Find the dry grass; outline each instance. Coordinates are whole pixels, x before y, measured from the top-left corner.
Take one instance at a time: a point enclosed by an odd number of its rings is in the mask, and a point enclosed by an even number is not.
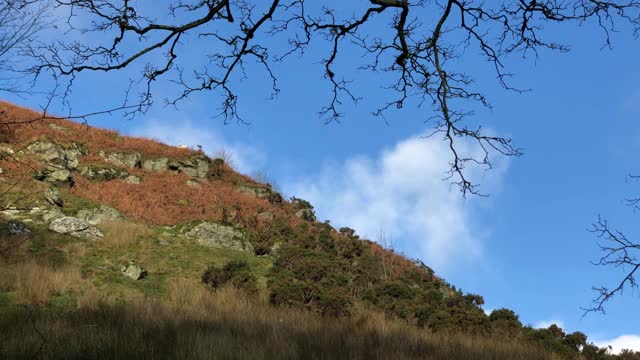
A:
[[[440,336],[427,333],[405,323],[386,319],[384,315],[363,309],[351,319],[323,318],[300,310],[272,307],[259,300],[249,299],[236,290],[228,288],[212,293],[193,282],[182,280],[171,285],[165,300],[139,297],[129,300],[127,305],[117,305],[102,297],[97,289],[90,290],[78,301],[78,310],[53,314],[42,312],[29,315],[19,312],[0,317],[0,338],[4,338],[4,345],[0,347],[0,357],[61,359],[68,358],[206,359],[406,359],[555,359],[551,355],[518,343],[468,337],[463,335]]]
[[[154,232],[148,227],[141,224],[118,221],[102,221],[99,227],[104,232],[104,237],[102,241],[109,247],[120,249],[135,247],[139,245],[141,239],[153,235]]]
[[[15,300],[17,304],[34,305],[44,305],[48,303],[51,296],[64,294],[80,283],[81,279],[79,268],[70,265],[59,268],[54,268],[48,265],[44,265],[31,261],[11,265],[3,269],[0,279],[0,287],[5,290],[10,290],[15,292]]]

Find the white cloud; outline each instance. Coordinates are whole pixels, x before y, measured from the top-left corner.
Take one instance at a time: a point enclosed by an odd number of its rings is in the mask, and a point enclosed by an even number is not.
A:
[[[551,320],[539,321],[532,327],[540,329],[545,329],[554,324],[563,329],[565,329],[564,321],[560,320],[555,320]]]
[[[610,352],[614,354],[618,354],[622,349],[628,349],[636,351],[640,351],[640,335],[631,335],[622,335],[618,337],[608,340],[598,341],[594,341],[595,344],[600,347],[606,347],[611,346]]]
[[[327,168],[317,177],[309,177],[285,186],[287,192],[309,200],[315,207],[320,218],[329,218],[334,226],[348,226],[354,228],[360,235],[374,240],[381,228],[399,242],[400,247],[412,257],[418,257],[440,271],[453,263],[461,264],[463,260],[477,259],[482,253],[483,247],[473,222],[473,211],[478,209],[473,205],[478,199],[464,199],[455,185],[444,179],[451,157],[450,151],[445,143],[439,139],[413,137],[397,143],[394,147],[383,152],[376,158],[354,157],[339,165]],[[506,168],[506,161],[502,161],[494,170],[486,173],[481,169],[468,168],[469,177],[482,182],[485,191],[494,191]],[[465,142],[459,142],[460,152],[467,154],[474,154],[478,149]],[[481,198],[481,202],[489,202],[491,198]]]
[[[143,126],[135,128],[131,131],[132,135],[156,139],[164,143],[176,146],[183,145],[196,149],[200,144],[205,152],[212,156],[222,151],[231,156],[231,163],[236,171],[247,174],[259,169],[264,162],[264,157],[262,153],[253,147],[245,144],[233,143],[227,142],[216,130],[202,126],[197,126],[187,120],[168,122],[155,119],[145,122]]]

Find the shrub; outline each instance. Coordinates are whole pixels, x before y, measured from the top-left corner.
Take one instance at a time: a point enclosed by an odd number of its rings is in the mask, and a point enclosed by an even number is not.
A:
[[[218,289],[227,286],[232,286],[250,293],[254,293],[257,292],[257,281],[255,275],[252,273],[248,262],[241,260],[235,260],[229,262],[222,267],[209,266],[202,276],[202,282],[212,289]]]

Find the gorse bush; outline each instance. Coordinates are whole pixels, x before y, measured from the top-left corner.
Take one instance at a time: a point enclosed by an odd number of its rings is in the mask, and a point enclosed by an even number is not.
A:
[[[228,285],[245,291],[249,293],[257,293],[257,281],[255,276],[251,271],[250,266],[247,261],[234,260],[221,267],[210,266],[203,274],[201,279],[203,283],[210,287],[212,289],[218,289]]]

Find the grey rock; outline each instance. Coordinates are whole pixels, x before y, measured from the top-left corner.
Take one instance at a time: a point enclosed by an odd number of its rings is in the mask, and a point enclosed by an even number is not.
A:
[[[138,177],[134,175],[131,175],[124,179],[124,181],[125,183],[137,185],[141,183],[141,179]]]
[[[111,208],[107,206],[102,205],[98,208],[90,209],[83,209],[77,212],[76,216],[78,219],[86,221],[90,224],[95,225],[100,224],[103,220],[118,221],[123,221],[127,219],[119,212],[115,209]]]
[[[42,219],[44,223],[48,224],[52,222],[53,220],[64,217],[65,215],[57,208],[55,208],[50,210],[46,210],[42,212]]]
[[[139,267],[134,264],[128,264],[130,265],[124,266],[121,269],[122,274],[134,280],[140,280],[148,276],[148,272],[142,268]]]
[[[12,147],[7,144],[0,144],[0,159],[14,154],[15,152]]]
[[[90,180],[104,181],[108,181],[116,179],[124,179],[128,177],[129,173],[123,170],[116,169],[110,168],[105,168],[94,166],[82,167],[80,174],[84,177]]]
[[[190,179],[186,181],[186,185],[191,187],[200,188],[201,186],[199,182],[191,179]]]
[[[58,218],[50,222],[49,229],[54,232],[62,234],[66,234],[83,239],[92,240],[98,239],[104,236],[99,229],[89,222],[73,217],[66,216],[64,217]]]
[[[257,218],[260,220],[267,221],[272,221],[274,218],[274,214],[271,212],[269,211],[265,211],[257,214]]]
[[[170,161],[166,158],[160,158],[158,159],[153,159],[155,160],[148,159],[143,161],[142,164],[142,168],[143,168],[150,171],[159,172],[164,171],[168,169],[168,163]]]
[[[55,143],[38,141],[31,144],[27,147],[27,151],[38,156],[42,160],[46,162],[49,167],[57,169],[75,170],[78,166],[80,157],[87,154],[88,150],[84,146],[73,143],[67,146],[66,147]]]
[[[141,154],[136,152],[130,153],[118,152],[106,153],[102,150],[99,154],[103,159],[114,164],[122,166],[126,166],[132,168],[141,167]]]
[[[296,210],[295,216],[304,220],[313,222],[316,221],[316,217],[312,209],[304,208],[306,209],[301,209],[297,211]]]
[[[50,123],[49,126],[50,127],[53,129],[64,132],[72,131],[71,130],[65,127],[58,125],[54,123]]]
[[[74,185],[75,181],[69,170],[61,169],[50,168],[46,168],[38,171],[32,177],[37,180],[49,183],[53,185],[63,185],[67,184],[70,186]]]
[[[8,231],[9,235],[24,237],[29,237],[31,234],[31,230],[27,228],[27,227],[23,222],[16,220],[9,220],[8,223]]]
[[[209,170],[209,158],[201,155],[197,155],[187,159],[169,161],[166,167],[170,170],[181,172],[186,174],[191,177],[195,177],[203,179],[207,177]]]
[[[63,207],[64,203],[64,201],[57,187],[48,187],[44,192],[44,197],[46,201],[52,205],[58,206],[59,207]]]
[[[232,227],[208,222],[203,222],[196,226],[186,233],[187,236],[195,239],[200,244],[206,246],[218,248],[224,247],[247,252],[252,253],[254,249],[246,239],[244,234]]]
[[[270,189],[261,187],[255,187],[243,185],[241,185],[236,187],[236,190],[241,193],[260,199],[269,198],[271,191]]]

